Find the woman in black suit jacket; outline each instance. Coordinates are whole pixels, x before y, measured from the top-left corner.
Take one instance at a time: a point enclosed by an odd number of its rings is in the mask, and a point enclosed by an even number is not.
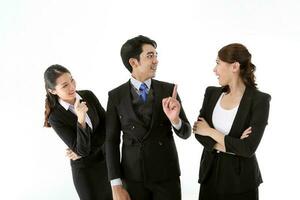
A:
[[[110,186],[107,177],[106,162],[105,162],[103,145],[105,140],[105,111],[94,94],[90,91],[86,90],[82,91],[76,91],[76,84],[69,71],[61,65],[52,65],[44,73],[45,86],[47,94],[44,127],[52,127],[68,147],[67,154],[70,159],[74,185],[81,200],[111,200],[112,196]]]
[[[220,200],[253,200],[258,199],[258,187],[262,181],[261,175],[255,154],[257,148],[263,135],[268,120],[270,95],[257,90],[254,75],[255,67],[251,62],[251,55],[245,46],[235,43],[223,47],[218,53],[217,64],[214,71],[218,77],[219,83],[222,87],[208,87],[206,90],[202,107],[198,120],[194,124],[193,130],[196,138],[204,147],[201,159],[199,177],[200,188],[199,199]]]

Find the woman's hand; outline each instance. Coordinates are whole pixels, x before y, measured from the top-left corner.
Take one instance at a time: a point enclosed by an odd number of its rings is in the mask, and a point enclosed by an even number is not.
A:
[[[248,137],[252,131],[251,127],[250,127],[246,129],[242,134],[240,138],[240,139],[244,139]]]
[[[80,102],[79,98],[78,100],[77,98],[74,105],[75,112],[78,118],[78,122],[84,127],[85,127],[85,120],[86,114],[88,110],[88,107],[86,106],[86,102]]]
[[[210,136],[210,132],[211,128],[204,118],[200,118],[199,116],[198,121],[195,122],[193,128],[193,133],[204,136]]]
[[[74,161],[81,158],[82,157],[78,155],[69,148],[67,148],[66,151],[66,156],[70,159]]]

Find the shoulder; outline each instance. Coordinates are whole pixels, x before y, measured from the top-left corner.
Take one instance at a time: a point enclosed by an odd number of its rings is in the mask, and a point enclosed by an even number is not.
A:
[[[95,94],[90,90],[79,90],[81,91],[77,91],[79,95],[83,98],[83,100],[88,102],[89,103],[94,105],[99,104],[101,105],[99,100]]]
[[[159,87],[160,88],[165,91],[165,90],[168,91],[173,91],[173,89],[175,85],[176,84],[172,83],[161,81],[154,79],[152,79],[152,83],[150,84],[152,84]]]
[[[271,99],[271,95],[267,93],[261,91],[257,89],[253,89],[253,97],[255,101],[270,101]]]
[[[216,92],[221,92],[223,89],[223,87],[209,86],[208,86],[205,91],[205,94],[206,96]]]
[[[63,114],[64,113],[60,110],[63,109],[59,104],[58,101],[55,106],[52,110],[49,116],[48,120],[52,127],[53,122],[54,123],[62,123],[63,118],[64,120]]]
[[[152,79],[152,83],[155,84],[163,86],[168,87],[174,86],[176,84],[171,83],[158,80],[154,79]]]
[[[118,94],[124,91],[125,90],[127,89],[125,88],[129,88],[129,84],[130,84],[128,80],[127,82],[126,82],[119,86],[113,89],[108,92],[109,96],[113,96]]]
[[[95,96],[93,92],[89,90],[80,90],[76,92],[83,98],[85,98],[88,97],[86,98],[93,97]]]

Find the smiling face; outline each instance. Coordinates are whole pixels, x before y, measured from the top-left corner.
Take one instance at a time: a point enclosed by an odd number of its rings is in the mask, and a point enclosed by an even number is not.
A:
[[[129,61],[133,69],[132,71],[132,75],[138,80],[142,82],[148,79],[155,77],[155,75],[158,63],[157,54],[156,50],[152,45],[148,44],[144,44],[142,47],[142,51],[143,50],[139,57],[139,60],[131,57]]]
[[[70,73],[64,73],[56,79],[56,85],[54,89],[52,90],[49,89],[49,90],[52,94],[56,95],[61,99],[66,102],[71,103],[69,104],[74,104],[76,96],[76,85],[75,81],[72,77]]]
[[[229,84],[232,80],[235,69],[234,71],[234,63],[228,63],[223,61],[218,58],[216,60],[216,65],[213,71],[214,71],[218,79],[220,85],[223,86],[229,85]]]

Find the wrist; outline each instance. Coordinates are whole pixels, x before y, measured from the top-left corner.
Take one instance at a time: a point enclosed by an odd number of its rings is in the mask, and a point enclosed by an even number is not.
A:
[[[86,125],[85,121],[82,121],[78,120],[78,122],[83,129],[84,127],[85,129]]]
[[[113,192],[117,192],[123,190],[124,189],[122,185],[116,185],[112,186],[112,188]]]
[[[213,138],[214,133],[214,129],[210,127],[209,127],[207,131],[208,132],[208,136],[212,138]]]
[[[176,124],[175,125],[179,124],[180,120],[180,118],[178,117],[174,118],[176,119],[170,120],[172,124]]]

